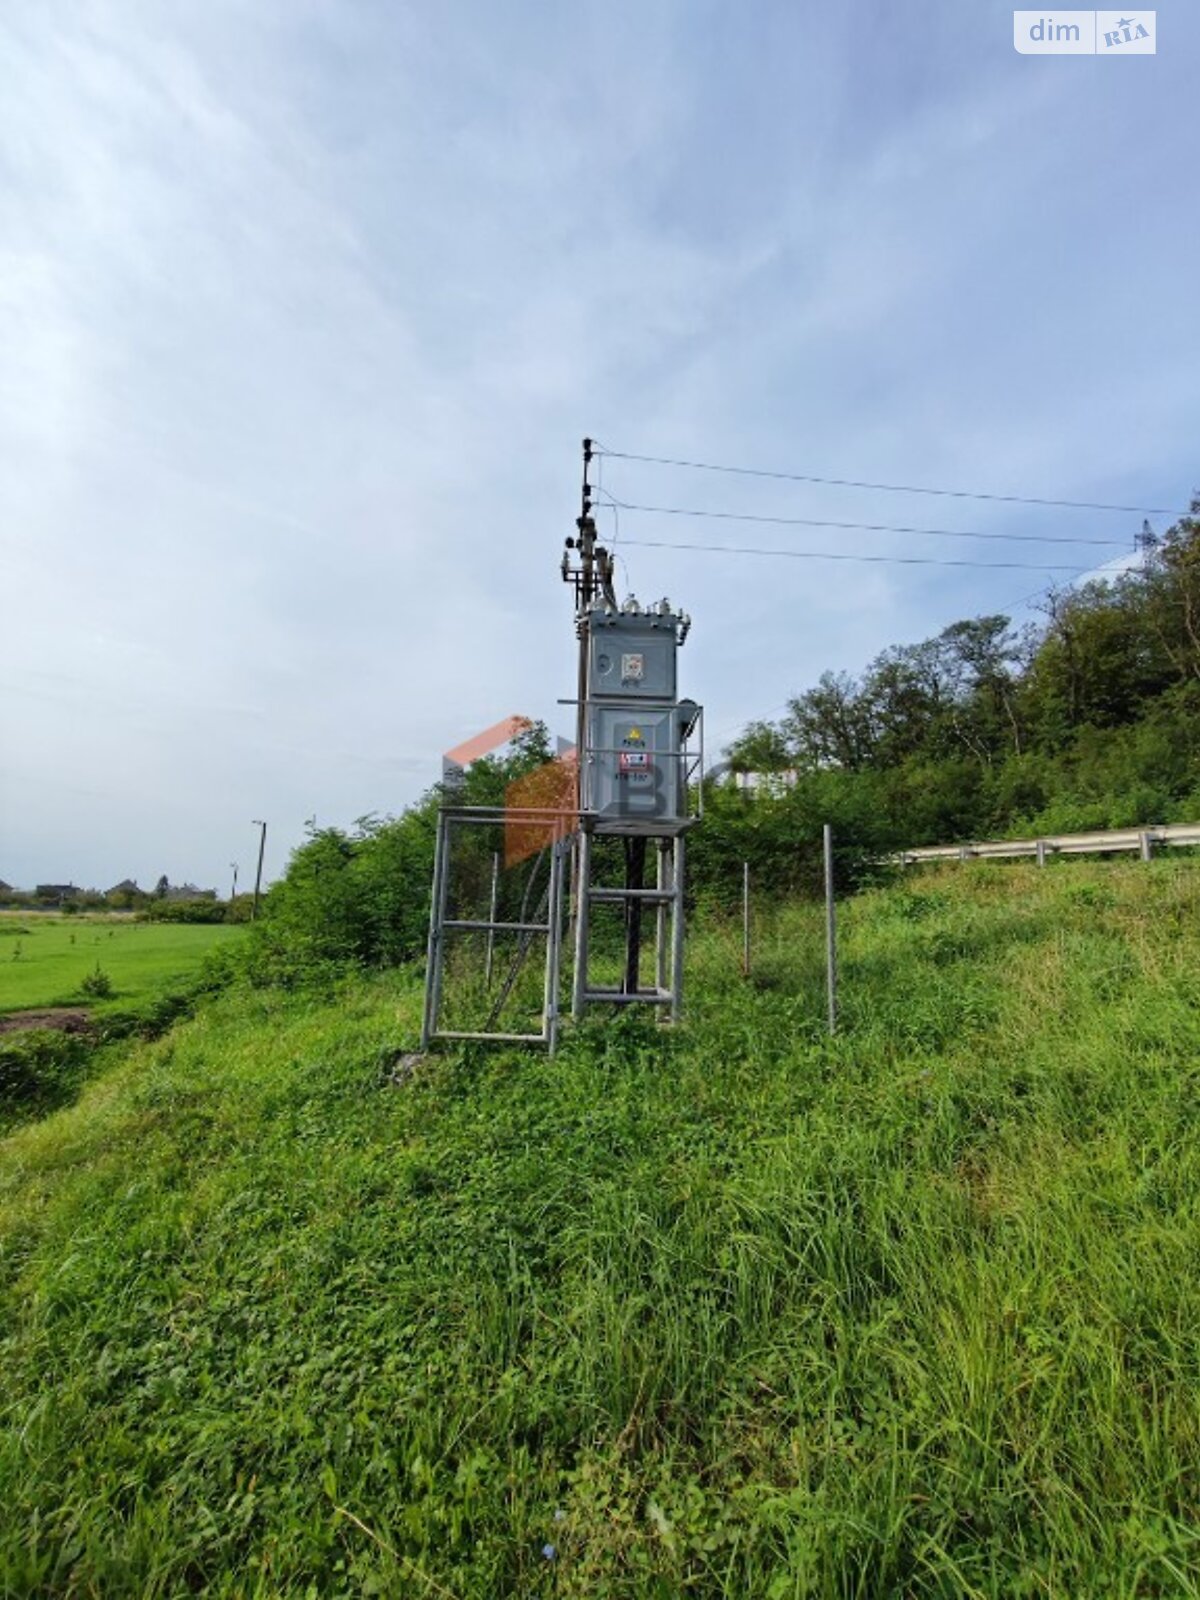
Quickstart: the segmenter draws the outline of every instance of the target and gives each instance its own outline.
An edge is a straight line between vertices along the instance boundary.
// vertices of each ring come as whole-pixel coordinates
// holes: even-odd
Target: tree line
[[[750,723],[728,752],[734,770],[763,775],[767,787],[789,785],[783,808],[802,811],[815,796],[849,836],[866,844],[894,846],[1166,821],[1200,814],[1200,499],[1160,540],[1149,536],[1138,568],[1044,596],[1038,621],[1017,629],[1004,614],[957,621],[929,640],[887,647],[858,675],[829,672],[791,700],[782,719]]]
[[[834,824],[839,875],[847,888],[885,871],[888,854],[909,845],[1197,818],[1200,808],[1200,504],[1147,549],[1138,569],[1045,595],[1039,621],[1018,629],[1006,615],[985,615],[956,622],[926,641],[888,646],[858,676],[830,672],[792,698],[781,720],[751,722],[727,752],[733,771],[759,775],[759,788],[706,780],[704,823],[690,836],[689,877],[693,897],[708,904],[733,904],[740,893],[742,862],[749,861],[758,891],[803,892],[819,886],[821,825]],[[250,948],[258,976],[286,982],[342,962],[386,966],[422,955],[425,945],[437,809],[445,795],[439,784],[397,817],[361,817],[352,828],[313,828],[268,896]],[[504,753],[473,763],[453,797],[463,805],[502,805],[510,784],[551,761],[546,726],[532,722]],[[481,830],[473,836],[480,879],[492,845]]]

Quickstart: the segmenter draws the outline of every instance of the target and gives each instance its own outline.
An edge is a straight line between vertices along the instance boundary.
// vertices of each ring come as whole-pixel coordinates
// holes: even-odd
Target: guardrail
[[[1155,846],[1200,846],[1200,823],[1182,823],[1135,828],[1084,832],[1024,840],[1010,840],[915,848],[901,852],[897,858],[903,866],[925,862],[949,860],[1006,859],[1033,856],[1042,866],[1049,855],[1134,852],[1149,861]]]

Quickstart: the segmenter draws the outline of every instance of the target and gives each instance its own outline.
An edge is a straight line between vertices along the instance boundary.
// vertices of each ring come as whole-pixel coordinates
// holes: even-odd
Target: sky
[[[226,891],[236,861],[245,885],[265,818],[270,879],[306,828],[401,810],[440,777],[440,752],[514,713],[570,734],[576,640],[558,561],[579,507],[581,438],[613,451],[887,483],[1184,509],[1200,480],[1200,220],[1195,90],[1200,8],[1180,0],[1157,12],[1158,54],[1128,59],[1018,55],[1010,10],[986,0],[842,0],[837,4],[641,0],[597,6],[364,0],[0,0],[0,871],[8,883],[189,880]],[[706,706],[709,753],[830,669],[860,670],[885,645],[925,638],[961,617],[1007,609],[1020,621],[1040,588],[1129,550],[1142,517],[743,478],[608,457],[596,465],[606,494],[627,504],[1115,541],[1111,546],[975,541],[604,511],[599,526],[620,553],[619,587],[683,606],[695,620],[680,663],[680,690]],[[648,547],[637,540],[1029,563],[1063,572],[815,561]]]

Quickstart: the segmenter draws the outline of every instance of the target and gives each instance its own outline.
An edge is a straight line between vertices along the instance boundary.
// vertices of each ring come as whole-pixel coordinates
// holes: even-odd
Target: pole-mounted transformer
[[[546,807],[467,807],[448,797],[438,813],[421,1048],[438,1039],[541,1043],[554,1050],[558,1035],[568,856],[573,869],[570,914],[574,943],[572,1014],[579,1019],[589,1004],[649,1003],[678,1019],[682,997],[686,834],[701,815],[703,756],[701,707],[677,695],[677,654],[690,629],[690,618],[665,599],[644,609],[632,595],[620,604],[614,591],[612,554],[597,541],[590,478],[593,443],[585,439],[581,511],[562,558],[562,577],[573,587],[579,647],[575,793]],[[495,870],[487,917],[465,916],[455,907],[454,836],[478,828],[531,834],[541,842],[514,919],[499,917]],[[488,937],[485,948],[494,952],[496,935],[515,941],[515,956],[482,1028],[447,1027],[442,1016],[447,939],[459,935]],[[534,940],[545,936],[544,1003],[537,1031],[499,1031],[496,1023],[526,963]],[[597,906],[617,907],[624,919],[624,960],[619,984],[595,984],[590,975],[593,912]],[[608,838],[621,840],[624,882],[604,885],[593,881]],[[641,974],[645,914],[653,918],[654,971]],[[651,848],[655,867],[653,884],[644,881]],[[545,882],[537,889],[539,862]]]
[[[665,600],[644,609],[632,595],[619,606],[613,589],[611,554],[596,542],[589,475],[593,444],[584,440],[583,510],[563,557],[563,578],[574,585],[580,655],[577,729],[579,822],[575,858],[573,1014],[578,1018],[589,1003],[647,1003],[665,1006],[676,1019],[681,1007],[685,874],[685,834],[699,817],[703,763],[701,708],[678,697],[677,654],[690,629],[690,618]],[[621,906],[625,924],[625,969],[619,987],[595,987],[588,978],[592,911],[599,903]],[[593,882],[594,840],[615,835],[624,841],[624,884],[599,887]],[[640,974],[643,910],[654,911],[655,945],[654,982],[644,982]],[[655,883],[645,885],[646,860],[651,843],[655,853]]]

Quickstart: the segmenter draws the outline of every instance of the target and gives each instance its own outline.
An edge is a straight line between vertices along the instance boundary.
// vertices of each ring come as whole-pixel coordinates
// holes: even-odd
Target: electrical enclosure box
[[[612,698],[641,700],[672,701],[676,698],[676,664],[678,617],[668,614],[640,612],[635,614],[594,611],[589,618],[589,697],[593,699]]]
[[[673,834],[688,824],[688,779],[683,742],[699,711],[690,701],[681,705],[677,696],[676,657],[690,621],[664,601],[645,611],[632,598],[619,610],[605,603],[594,604],[587,616],[587,686],[580,805],[599,832],[656,835]]]
[[[650,823],[672,825],[683,819],[685,798],[679,711],[673,708],[639,710],[636,706],[599,704],[590,709],[587,760],[584,772],[584,808],[595,815],[600,825],[629,825],[631,831],[643,831],[642,825]]]

